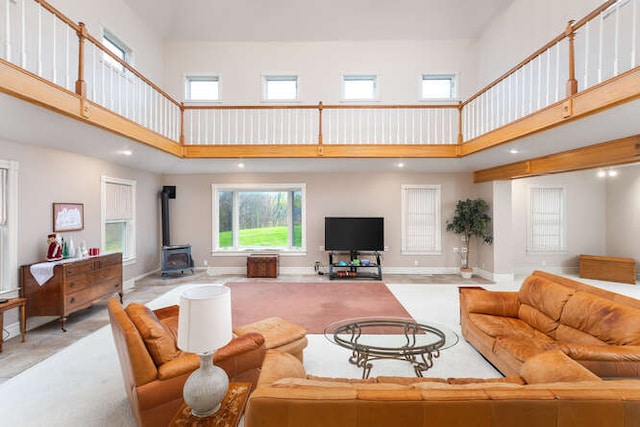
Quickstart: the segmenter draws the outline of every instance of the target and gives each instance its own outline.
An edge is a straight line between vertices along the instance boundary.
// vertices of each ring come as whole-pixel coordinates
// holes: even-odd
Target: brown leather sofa
[[[256,389],[251,395],[245,411],[244,427],[271,427],[294,426],[317,427],[379,427],[400,426],[423,427],[444,426],[505,427],[566,427],[587,426],[628,427],[640,425],[640,380],[603,380],[558,350],[548,351],[532,357],[523,364],[520,375],[498,379],[377,377],[368,379],[320,378],[307,375],[301,362],[289,354],[268,349]]]
[[[536,270],[532,275],[526,278],[518,292],[494,292],[476,288],[460,288],[460,313],[462,334],[476,349],[505,375],[517,375],[521,367],[530,357],[552,349],[558,349],[601,377],[640,377],[640,301],[635,299],[563,277]]]
[[[133,413],[139,426],[166,426],[183,403],[182,393],[184,384],[189,375],[199,366],[200,360],[197,355],[180,351],[176,345],[178,318],[178,306],[176,305],[152,311],[144,305],[132,303],[124,309],[117,299],[113,299],[108,302],[108,308],[114,339],[121,365],[126,390]],[[263,337],[257,333],[249,333],[233,339],[229,344],[214,353],[214,363],[226,371],[231,381],[244,381],[256,384],[266,350]]]

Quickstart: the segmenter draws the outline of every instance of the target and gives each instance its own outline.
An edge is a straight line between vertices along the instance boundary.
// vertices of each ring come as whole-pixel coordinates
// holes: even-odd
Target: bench
[[[582,278],[611,281],[634,284],[636,283],[636,261],[631,258],[627,258],[587,255],[582,254],[579,260],[579,277]]]

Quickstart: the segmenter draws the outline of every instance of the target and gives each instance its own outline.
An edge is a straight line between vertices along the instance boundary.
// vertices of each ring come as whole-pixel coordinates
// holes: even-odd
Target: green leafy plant
[[[453,218],[447,222],[446,230],[463,236],[464,246],[461,250],[460,255],[462,263],[462,270],[469,270],[469,244],[472,237],[476,237],[481,238],[486,244],[492,244],[493,238],[489,231],[489,224],[491,219],[487,212],[490,206],[482,199],[465,199],[457,202]]]

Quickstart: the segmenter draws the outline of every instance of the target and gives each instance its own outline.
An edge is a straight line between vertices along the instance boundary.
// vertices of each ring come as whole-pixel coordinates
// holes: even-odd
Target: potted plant
[[[463,278],[471,278],[473,269],[469,267],[469,244],[472,237],[478,237],[488,244],[491,244],[493,239],[489,232],[489,224],[491,219],[487,212],[489,209],[487,202],[482,199],[466,200],[460,200],[457,202],[453,218],[447,222],[446,229],[462,236],[464,244],[459,253],[462,262],[461,271]]]

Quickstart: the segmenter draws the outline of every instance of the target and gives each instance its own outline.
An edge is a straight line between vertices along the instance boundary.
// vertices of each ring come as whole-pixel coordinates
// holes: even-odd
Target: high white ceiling
[[[239,41],[320,41],[343,40],[399,40],[460,39],[475,38],[494,18],[515,0],[306,0],[124,0],[142,20],[150,25],[164,40]]]

